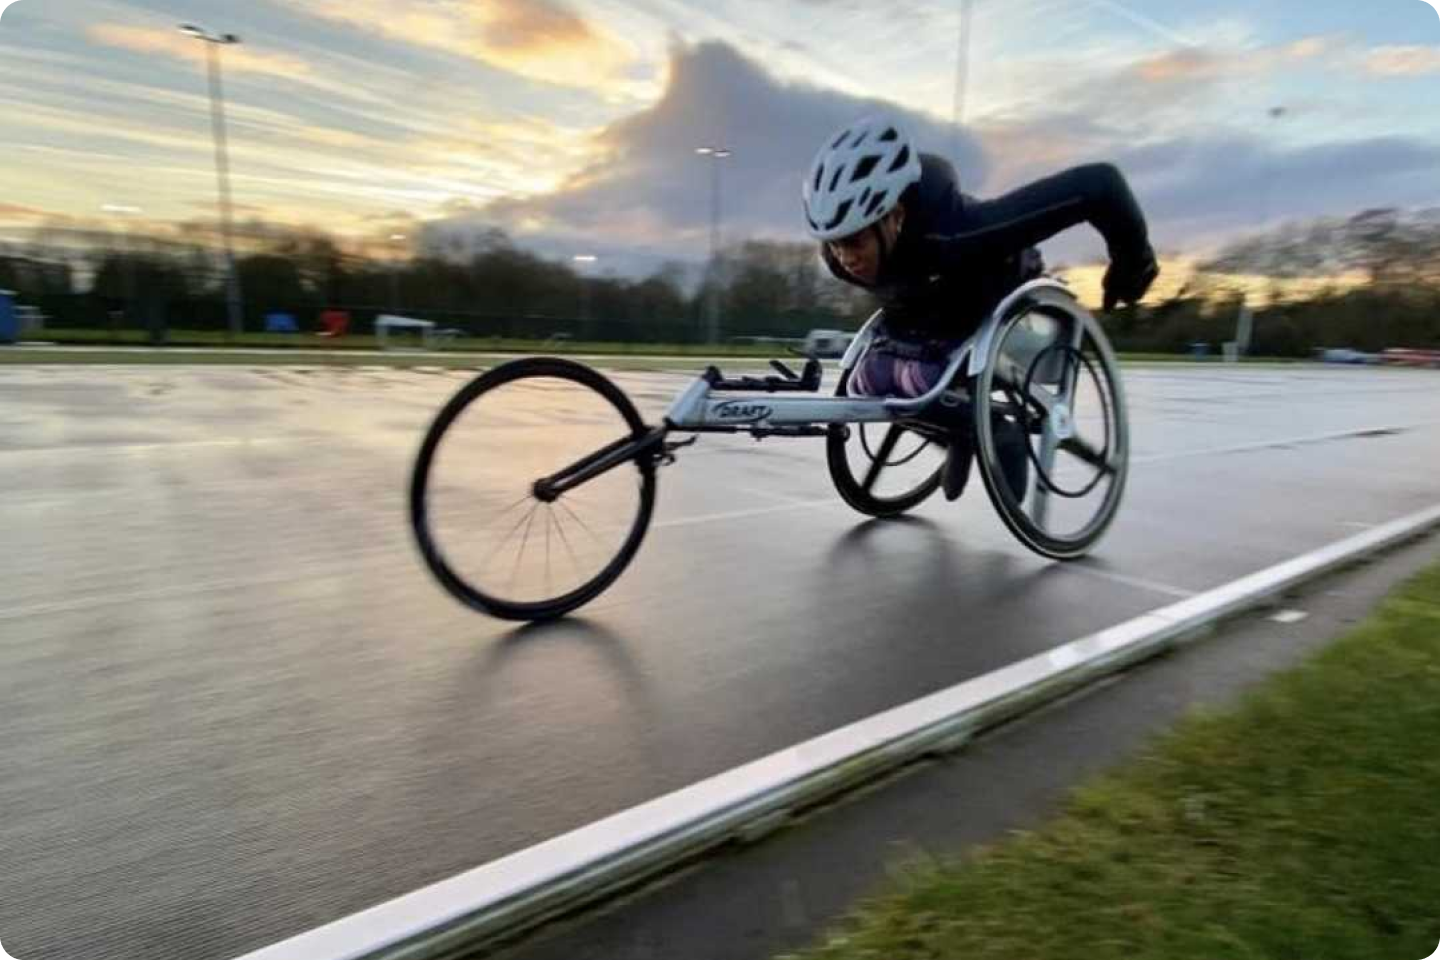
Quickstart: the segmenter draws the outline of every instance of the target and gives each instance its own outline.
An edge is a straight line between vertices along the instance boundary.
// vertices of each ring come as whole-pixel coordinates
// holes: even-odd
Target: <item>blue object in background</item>
[[[294,316],[286,313],[271,313],[266,315],[266,333],[298,333],[298,327]]]
[[[20,337],[19,320],[15,310],[14,295],[12,291],[0,290],[0,343],[13,343]]]

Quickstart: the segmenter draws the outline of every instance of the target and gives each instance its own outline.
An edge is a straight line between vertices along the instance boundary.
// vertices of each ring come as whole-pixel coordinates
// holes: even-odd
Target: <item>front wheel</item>
[[[1038,298],[1018,314],[1002,322],[991,343],[984,370],[977,376],[973,409],[977,456],[984,485],[1003,522],[1024,545],[1043,556],[1062,561],[1082,558],[1105,533],[1119,509],[1128,476],[1129,453],[1127,413],[1117,360],[1099,324],[1077,305],[1052,297]]]
[[[412,528],[426,564],[447,591],[469,606],[503,619],[533,621],[557,618],[587,603],[609,586],[629,564],[645,535],[653,510],[656,486],[654,461],[644,454],[555,497],[537,497],[535,483],[615,443],[640,439],[647,430],[631,401],[609,379],[587,366],[563,359],[529,358],[506,363],[483,373],[460,390],[440,412],[425,437],[416,460],[409,494]]]

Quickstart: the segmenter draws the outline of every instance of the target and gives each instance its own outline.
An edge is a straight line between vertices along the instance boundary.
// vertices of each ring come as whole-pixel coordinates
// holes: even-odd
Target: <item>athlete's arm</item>
[[[1038,244],[1071,227],[1089,222],[1105,239],[1113,265],[1106,278],[1107,308],[1113,300],[1138,301],[1157,273],[1145,218],[1123,175],[1112,164],[1093,164],[1073,168],[1033,183],[992,200],[967,202],[962,225],[952,232],[940,227],[924,238],[944,266],[962,270],[965,261],[1017,251]]]

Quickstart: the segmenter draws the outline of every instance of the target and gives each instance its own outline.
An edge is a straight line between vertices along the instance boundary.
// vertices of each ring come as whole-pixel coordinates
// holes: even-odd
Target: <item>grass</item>
[[[323,353],[278,352],[261,354],[242,352],[199,352],[181,348],[141,352],[130,352],[100,348],[88,350],[29,348],[22,351],[6,350],[0,346],[0,368],[9,365],[219,365],[254,367],[380,366],[394,368],[441,368],[479,371],[496,365],[497,360],[470,354],[438,353],[400,353],[352,351]],[[705,365],[701,359],[669,358],[615,355],[598,364],[607,370],[700,373]],[[756,357],[739,364],[737,357],[736,368],[759,369],[760,361]]]
[[[444,341],[441,352],[490,352],[531,354],[540,353],[659,354],[683,356],[733,356],[756,357],[780,356],[784,351],[782,347],[727,344],[711,347],[701,344],[683,344],[565,341],[489,337],[470,337]],[[334,339],[306,333],[293,334],[243,333],[234,338],[225,331],[201,331],[173,330],[168,333],[168,347],[295,349],[338,351],[365,351],[379,349],[376,336],[356,334]],[[149,346],[149,336],[145,331],[55,328],[35,332],[31,338],[61,345],[80,346]],[[420,340],[415,335],[396,335],[391,337],[392,345],[417,348]]]
[[[101,347],[88,349],[28,347],[22,350],[7,350],[0,345],[0,368],[9,365],[81,366],[88,365],[215,365],[257,367],[275,367],[374,366],[406,369],[429,368],[483,370],[502,362],[493,356],[444,352],[329,351],[325,352],[279,351],[260,353],[241,350],[223,351],[170,348],[147,351],[131,351]],[[614,354],[595,364],[608,371],[674,372],[698,375],[706,364],[703,358],[668,357]],[[760,358],[734,357],[724,361],[726,370],[758,370],[764,366]]]
[[[1202,358],[1195,358],[1187,354],[1144,352],[1128,352],[1120,354],[1121,362],[1134,363],[1169,363],[1224,364],[1223,356],[1213,355]],[[1312,358],[1294,357],[1247,357],[1241,359],[1240,363],[1251,364],[1288,364],[1313,363]]]
[[[1358,628],[1300,667],[1263,683],[1229,712],[1193,715],[1136,760],[1076,791],[1059,817],[1033,832],[1016,834],[961,861],[912,866],[821,945],[798,956],[808,960],[1001,960],[1259,960],[1417,960],[1430,956],[1440,938],[1440,660],[1440,564],[1400,587]]]
[[[480,338],[456,339],[422,358],[380,351],[375,336],[357,335],[334,340],[311,334],[245,333],[234,339],[224,331],[171,331],[165,349],[145,352],[103,351],[106,346],[129,347],[149,345],[148,334],[136,330],[49,329],[35,333],[33,339],[65,347],[88,346],[86,352],[62,349],[6,351],[0,346],[0,363],[94,363],[117,364],[169,363],[319,364],[369,364],[404,367],[423,366],[474,367],[478,361],[466,353],[561,354],[605,355],[608,367],[620,369],[655,369],[653,357],[709,359],[732,357],[757,360],[775,358],[794,360],[780,345],[718,345],[594,342]],[[1217,356],[1198,361],[1180,354],[1133,353],[1120,356],[1125,363],[1219,363]],[[224,348],[276,351],[265,356],[186,352],[186,347],[214,351]],[[1246,363],[1297,363],[1305,360],[1289,358],[1245,358]],[[394,338],[396,347],[414,349],[417,340]],[[658,369],[693,369],[663,361]],[[298,351],[294,357],[286,357],[282,349]],[[325,351],[322,358],[311,351]],[[634,356],[635,362],[621,361]]]

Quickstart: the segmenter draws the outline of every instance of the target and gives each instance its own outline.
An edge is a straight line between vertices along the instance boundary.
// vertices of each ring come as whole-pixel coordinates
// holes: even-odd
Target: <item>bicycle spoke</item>
[[[1055,468],[1055,455],[1057,447],[1057,441],[1053,431],[1047,422],[1041,436],[1041,447],[1039,455],[1040,476],[1036,478],[1038,482],[1034,485],[1032,517],[1036,526],[1045,531],[1049,510],[1049,500],[1051,489],[1051,477]]]
[[[1091,444],[1077,436],[1060,442],[1059,449],[1071,454],[1087,464],[1105,473],[1114,473],[1114,467],[1104,455]]]
[[[1060,398],[1048,388],[1032,382],[1027,400],[1034,406],[1038,408],[1038,412],[1041,417],[1048,416],[1053,408],[1060,402]]]
[[[879,452],[872,460],[862,484],[862,489],[867,493],[871,493],[880,473],[903,432],[903,428],[896,426],[891,426],[881,444]]]
[[[1077,325],[1077,332],[1072,352],[1063,353],[1064,363],[1062,373],[1062,384],[1056,399],[1073,410],[1078,380],[1082,365],[1084,338],[1083,325]]]
[[[519,506],[532,498],[533,494],[528,491],[514,502],[500,511],[487,520],[475,531],[476,535],[482,534],[490,529],[501,519],[512,512]]]
[[[890,467],[896,467],[905,466],[912,462],[917,458],[928,448],[932,445],[932,441],[913,431],[906,431],[921,440],[915,450],[897,460],[885,464]]]
[[[599,545],[604,546],[603,542],[585,522],[568,505],[564,503],[563,499],[555,501],[567,511],[576,521],[591,537]]]
[[[583,573],[578,560],[565,532],[558,516],[553,516],[553,510],[552,515],[557,533],[559,534],[569,556],[573,567],[577,573]]]
[[[593,492],[589,494],[583,494],[576,488],[565,492],[560,499],[569,500],[582,506],[602,510],[604,509],[604,505],[599,502]]]
[[[511,528],[504,538],[500,541],[483,563],[479,569],[484,570],[488,568],[503,547],[508,543],[510,539],[533,515],[536,509],[541,505],[537,500],[534,507]]]
[[[547,503],[545,526],[545,557],[546,567],[545,578],[546,594],[549,595],[551,587],[550,534],[550,528],[552,517],[552,511]]]
[[[514,582],[519,570],[528,541],[533,524],[534,515],[538,511],[532,509],[528,516],[520,548],[516,556],[516,560],[509,579],[507,582],[507,590],[513,588]]]

